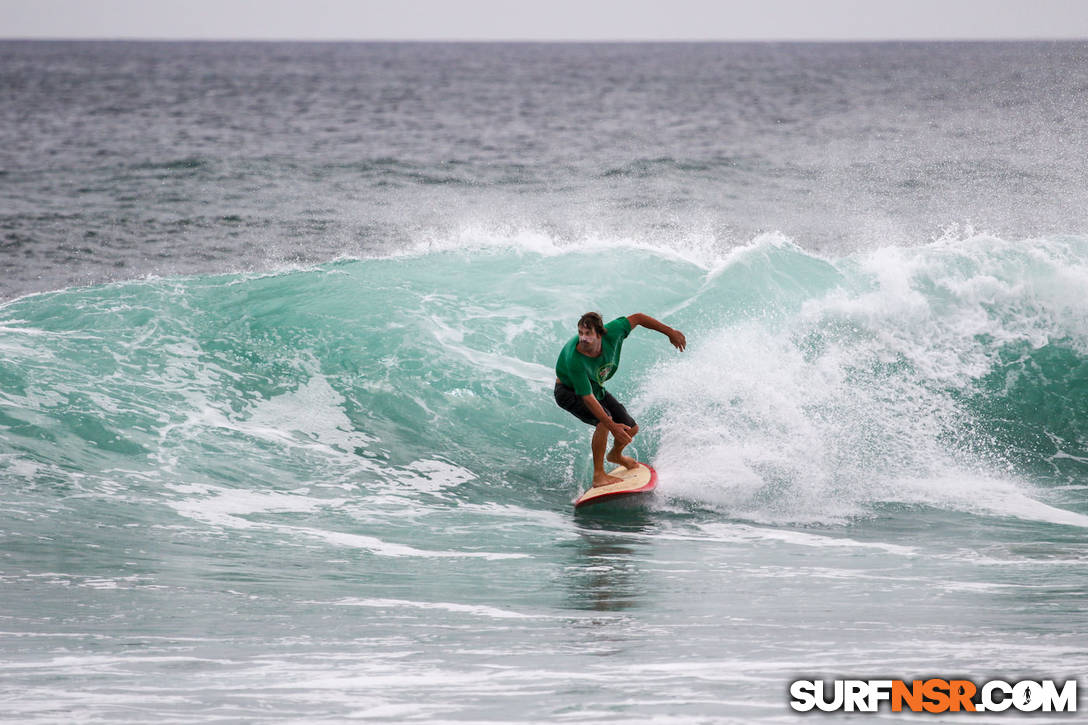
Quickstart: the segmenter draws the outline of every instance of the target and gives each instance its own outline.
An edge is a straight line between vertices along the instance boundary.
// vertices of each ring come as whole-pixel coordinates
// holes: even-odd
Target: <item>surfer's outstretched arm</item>
[[[671,344],[682,352],[686,346],[686,338],[681,332],[662,323],[651,316],[640,313],[626,316],[633,330],[640,325],[661,333],[667,336]]]

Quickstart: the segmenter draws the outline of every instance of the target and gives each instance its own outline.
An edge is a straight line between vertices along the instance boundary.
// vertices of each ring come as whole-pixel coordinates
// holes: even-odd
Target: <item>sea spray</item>
[[[640,407],[660,417],[658,465],[675,480],[674,494],[721,506],[735,514],[769,520],[827,520],[859,513],[875,502],[911,500],[912,482],[965,475],[978,483],[977,500],[985,500],[988,475],[997,489],[1046,463],[1067,467],[1084,453],[1085,360],[1085,302],[1070,281],[1084,270],[1085,248],[1081,240],[1040,240],[1016,245],[985,236],[909,249],[886,248],[837,260],[820,260],[788,244],[765,244],[736,258],[682,315],[703,323],[695,309],[714,308],[721,323],[708,322],[688,356],[659,363],[640,392]],[[753,277],[760,279],[760,296],[737,294]],[[964,499],[951,496],[945,505],[961,506]]]

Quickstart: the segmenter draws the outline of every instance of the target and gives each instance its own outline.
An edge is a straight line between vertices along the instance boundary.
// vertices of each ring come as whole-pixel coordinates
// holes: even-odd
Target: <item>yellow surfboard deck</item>
[[[656,471],[648,465],[640,462],[636,468],[632,469],[620,467],[608,472],[610,475],[620,477],[623,481],[603,486],[590,488],[574,501],[574,506],[578,508],[590,504],[603,502],[633,495],[647,494],[656,488],[657,476]]]

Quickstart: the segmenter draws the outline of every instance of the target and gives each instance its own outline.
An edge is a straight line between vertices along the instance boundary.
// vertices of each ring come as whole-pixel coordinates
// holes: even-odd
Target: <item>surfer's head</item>
[[[579,336],[582,336],[583,331],[589,331],[595,333],[597,338],[605,336],[603,319],[600,313],[596,312],[587,312],[579,319],[578,324]]]
[[[578,323],[578,330],[579,348],[583,353],[593,356],[598,355],[601,345],[601,340],[605,332],[602,318],[600,314],[595,312],[589,312],[582,316]]]

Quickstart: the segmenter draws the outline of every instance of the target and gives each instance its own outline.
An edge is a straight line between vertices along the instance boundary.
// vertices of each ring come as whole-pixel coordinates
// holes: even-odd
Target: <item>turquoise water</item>
[[[5,716],[20,721],[632,721],[789,721],[787,683],[800,677],[964,675],[974,678],[1078,677],[1088,666],[1083,600],[1088,582],[1088,238],[1071,236],[1009,241],[976,233],[837,256],[809,252],[778,234],[723,252],[589,239],[575,245],[541,232],[501,239],[481,233],[377,256],[253,273],[151,278],[26,296],[0,306],[0,476],[4,482],[0,630]],[[588,428],[557,408],[550,397],[555,355],[587,308],[613,315],[647,312],[686,332],[690,347],[680,354],[656,333],[638,329],[626,343],[622,368],[610,387],[641,423],[634,450],[660,472],[659,492],[647,511],[574,515],[571,502],[589,478]]]

